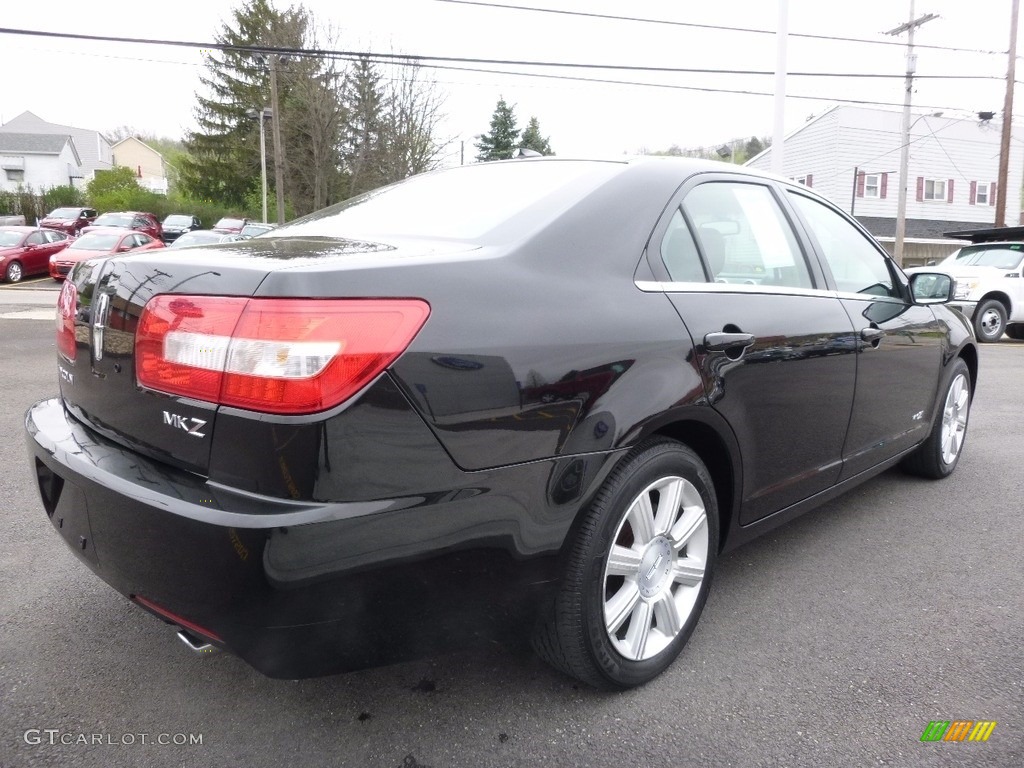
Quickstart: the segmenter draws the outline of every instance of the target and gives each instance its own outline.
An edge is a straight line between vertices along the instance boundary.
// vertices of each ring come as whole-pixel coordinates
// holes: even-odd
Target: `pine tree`
[[[514,108],[509,106],[501,96],[498,101],[491,120],[489,133],[480,136],[476,146],[478,152],[476,159],[484,162],[511,158],[515,149],[519,146],[518,142],[519,134],[514,114]]]
[[[244,207],[246,195],[258,183],[260,163],[259,144],[259,120],[248,117],[250,111],[260,112],[269,102],[269,73],[252,52],[217,49],[205,55],[207,74],[200,79],[210,95],[198,97],[196,116],[199,129],[188,133],[185,140],[188,156],[182,161],[181,182],[187,194],[232,206]],[[215,36],[216,43],[231,46],[261,46],[302,47],[309,21],[308,14],[301,8],[278,12],[268,0],[249,0],[232,12],[232,17]],[[282,105],[286,103],[290,87],[287,77],[278,77]],[[272,167],[272,143],[268,126],[268,166]],[[286,125],[286,114],[277,116]]]
[[[535,116],[531,116],[527,128],[523,131],[520,147],[533,150],[543,155],[547,156],[555,154],[550,145],[548,138],[541,135],[538,120]]]
[[[388,181],[383,161],[384,145],[384,115],[388,102],[381,74],[373,63],[365,57],[360,57],[346,77],[342,99],[347,118],[341,137],[342,147],[342,157],[349,176],[348,196],[353,196],[380,186]]]

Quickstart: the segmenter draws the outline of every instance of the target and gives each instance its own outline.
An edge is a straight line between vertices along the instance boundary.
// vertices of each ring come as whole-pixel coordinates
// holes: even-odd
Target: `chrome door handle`
[[[863,341],[870,342],[876,342],[886,335],[884,330],[870,327],[866,327],[860,331],[860,336]]]
[[[740,333],[731,333],[722,332],[718,333],[709,333],[704,336],[704,346],[707,351],[712,352],[717,352],[731,350],[739,348],[744,350],[754,344],[756,340],[754,334]]]

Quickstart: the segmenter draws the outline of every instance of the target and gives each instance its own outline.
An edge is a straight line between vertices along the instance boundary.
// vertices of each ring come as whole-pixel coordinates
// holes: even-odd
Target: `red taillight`
[[[57,336],[57,348],[64,357],[73,362],[76,358],[77,348],[75,333],[75,320],[77,300],[77,290],[75,284],[70,280],[66,280],[63,286],[57,302],[56,322]]]
[[[340,404],[365,386],[405,350],[430,314],[428,304],[418,299],[273,299],[164,295],[151,299],[141,315],[136,341],[136,371],[139,384],[164,392],[257,411],[291,414],[319,412]]]

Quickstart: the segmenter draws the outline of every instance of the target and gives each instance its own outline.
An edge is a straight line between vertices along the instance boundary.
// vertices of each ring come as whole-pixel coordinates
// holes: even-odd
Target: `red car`
[[[63,280],[78,262],[92,258],[133,251],[142,251],[165,247],[161,240],[144,233],[113,227],[93,228],[72,242],[69,247],[49,259],[49,275],[57,280]]]
[[[62,207],[51,212],[40,222],[40,226],[60,231],[75,237],[83,228],[92,224],[97,216],[97,212],[94,208],[82,207]]]
[[[250,221],[246,218],[237,218],[227,217],[219,220],[213,228],[214,231],[235,234],[239,233]]]
[[[47,272],[50,257],[67,247],[70,241],[67,234],[53,230],[22,226],[0,227],[0,275],[5,280],[12,283],[20,281],[24,276]]]
[[[115,227],[143,232],[158,240],[162,240],[162,225],[154,214],[143,212],[127,211],[125,212],[110,212],[100,215],[89,227],[85,227],[81,232],[90,232],[95,227]]]

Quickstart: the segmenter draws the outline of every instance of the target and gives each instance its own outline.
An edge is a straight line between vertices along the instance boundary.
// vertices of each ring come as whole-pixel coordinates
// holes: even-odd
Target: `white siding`
[[[792,177],[813,173],[813,188],[847,211],[862,216],[896,218],[898,205],[902,112],[854,107],[837,107],[785,138],[784,175]],[[974,120],[914,115],[908,169],[907,219],[976,222],[989,225],[994,219],[995,205],[970,205],[970,182],[991,183],[997,179],[1000,147],[1000,128],[994,125],[981,126]],[[1008,180],[1007,224],[1016,224],[1021,208],[1021,187],[1024,176],[1024,153],[1022,137],[1015,136],[1011,146]],[[953,201],[917,201],[918,177],[953,182]],[[887,174],[886,197],[854,197],[857,170],[869,174]],[[769,169],[770,149],[749,164],[755,167]]]
[[[84,177],[83,183],[91,179],[96,169],[108,169],[112,167],[111,145],[98,131],[48,123],[31,112],[25,112],[0,126],[0,131],[4,132],[46,134],[66,134],[72,136],[81,161],[81,167]],[[68,184],[66,179],[63,183]]]
[[[30,187],[36,191],[42,191],[56,186],[69,185],[69,168],[75,168],[74,154],[66,143],[60,155],[40,154],[34,154],[26,153],[15,156],[24,158],[24,182],[14,182],[8,181],[4,172],[0,171],[0,190],[7,191],[14,191],[21,187]]]

